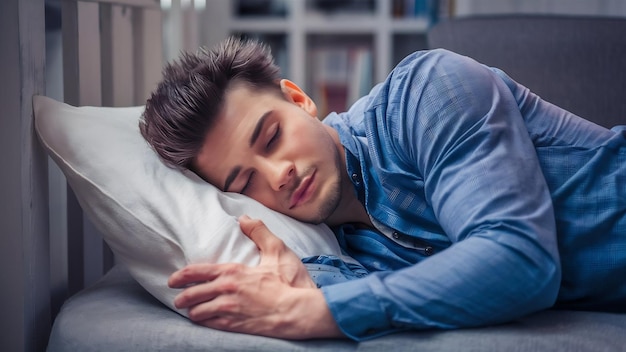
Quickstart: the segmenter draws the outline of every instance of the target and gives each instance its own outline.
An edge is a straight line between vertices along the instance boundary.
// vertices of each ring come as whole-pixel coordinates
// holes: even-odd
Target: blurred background
[[[178,57],[181,51],[195,51],[201,46],[212,46],[231,35],[255,38],[267,43],[270,47],[283,75],[305,88],[318,104],[321,117],[330,111],[343,110],[357,98],[368,92],[372,85],[384,79],[391,68],[410,52],[427,48],[426,35],[432,25],[450,18],[494,14],[557,14],[626,17],[626,1],[619,0],[360,0],[156,0],[161,6],[162,56],[146,58],[150,64],[160,66]],[[61,22],[60,0],[46,0],[48,95],[63,101],[62,91]],[[111,6],[122,17],[127,17],[132,23],[132,13],[121,6]]]

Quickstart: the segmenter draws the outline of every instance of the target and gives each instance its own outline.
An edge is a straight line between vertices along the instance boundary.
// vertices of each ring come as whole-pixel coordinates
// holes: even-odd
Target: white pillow
[[[189,263],[202,261],[221,262],[236,262],[252,265],[257,264],[260,257],[255,244],[241,233],[237,220],[240,214],[247,214],[254,218],[259,218],[301,258],[323,254],[338,256],[351,263],[353,259],[343,256],[333,233],[324,225],[316,226],[300,222],[271,210],[253,200],[237,194],[224,193],[203,181],[192,172],[181,172],[165,166],[139,134],[138,122],[144,107],[114,108],[92,107],[74,107],[43,96],[34,96],[35,127],[45,148],[64,173],[85,212],[101,232],[118,259],[128,268],[132,276],[148,291],[173,310],[173,299],[177,291],[167,288],[167,279],[171,273]]]

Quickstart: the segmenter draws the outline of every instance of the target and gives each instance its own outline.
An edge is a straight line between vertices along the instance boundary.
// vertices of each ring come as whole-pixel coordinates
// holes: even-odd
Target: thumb
[[[258,219],[252,219],[246,215],[244,215],[238,218],[240,227],[244,234],[254,242],[263,255],[278,254],[284,246],[284,243],[270,231],[262,221]]]

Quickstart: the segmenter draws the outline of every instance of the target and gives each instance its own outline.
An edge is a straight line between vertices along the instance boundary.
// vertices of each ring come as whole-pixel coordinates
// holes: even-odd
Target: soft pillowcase
[[[46,150],[62,170],[85,212],[100,231],[120,262],[126,266],[133,277],[156,298],[174,310],[173,299],[178,291],[167,288],[167,279],[171,273],[189,263],[205,261],[218,262],[236,262],[252,265],[258,264],[260,256],[255,244],[242,233],[236,218],[243,214],[259,218],[301,258],[322,254],[338,256],[349,262],[353,260],[342,255],[333,233],[324,225],[312,225],[303,223],[271,210],[253,200],[237,194],[225,193],[206,183],[191,172],[183,172],[166,167],[139,134],[138,122],[144,107],[113,108],[93,107],[74,107],[43,96],[35,96],[34,100],[35,124],[37,132]]]

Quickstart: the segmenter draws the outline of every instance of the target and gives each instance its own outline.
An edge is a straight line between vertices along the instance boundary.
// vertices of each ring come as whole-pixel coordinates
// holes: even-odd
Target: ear
[[[281,79],[280,83],[280,87],[286,99],[291,102],[299,106],[312,116],[317,118],[317,108],[313,100],[297,85],[293,82],[287,79]]]

